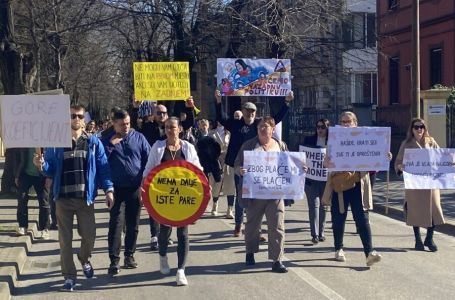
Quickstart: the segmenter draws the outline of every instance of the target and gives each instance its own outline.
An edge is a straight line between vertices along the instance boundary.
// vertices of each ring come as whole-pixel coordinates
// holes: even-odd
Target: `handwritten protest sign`
[[[455,189],[455,149],[439,148],[437,149],[405,149],[403,160],[404,171],[403,174],[405,186],[405,189]]]
[[[16,147],[21,148],[44,147],[70,147],[72,143],[70,111],[70,102],[69,95],[6,95],[0,97],[2,121],[2,136],[4,144],[8,148]]]
[[[134,89],[136,101],[147,100],[186,100],[190,95],[189,66],[188,62],[133,62],[134,84]]]
[[[390,163],[386,156],[390,151],[391,132],[389,127],[359,127],[349,128],[341,127],[331,127],[329,131],[327,150],[327,155],[329,159],[328,167],[329,171],[375,171],[388,170]]]
[[[152,169],[144,181],[142,196],[144,205],[150,215],[161,224],[172,226],[184,226],[194,223],[204,212],[210,198],[210,188],[206,177],[202,171],[191,163],[182,160],[165,162]]]
[[[286,96],[291,89],[291,61],[288,59],[243,59],[219,58],[217,61],[217,86],[222,96]]]
[[[275,152],[253,151],[244,151],[244,168],[248,171],[243,175],[242,198],[267,199],[292,199],[299,200],[304,198],[305,173],[303,169],[305,162],[305,152]]]
[[[323,167],[323,161],[326,154],[326,148],[313,148],[307,147],[300,145],[298,150],[301,152],[305,152],[306,156],[307,164],[306,162],[307,168],[306,178],[314,180],[319,181],[327,181],[327,169]]]

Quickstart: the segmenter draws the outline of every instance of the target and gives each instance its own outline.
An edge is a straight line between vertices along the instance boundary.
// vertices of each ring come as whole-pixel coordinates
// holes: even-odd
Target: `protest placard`
[[[291,90],[291,61],[288,59],[249,59],[219,58],[217,61],[217,87],[222,96],[286,96]]]
[[[327,165],[328,171],[374,171],[389,170],[389,162],[387,155],[390,151],[391,132],[390,127],[339,127],[330,127],[327,148],[327,155],[329,160]]]
[[[326,148],[313,148],[307,147],[300,145],[298,150],[301,152],[305,152],[306,156],[306,164],[307,168],[306,178],[318,181],[327,181],[327,169],[323,167],[323,161],[326,154]]]
[[[244,151],[244,167],[247,172],[243,175],[242,198],[267,199],[292,199],[299,200],[304,198],[305,172],[303,168],[305,161],[305,152],[276,152],[254,151]]]
[[[5,147],[9,148],[60,147],[71,147],[72,141],[70,118],[70,100],[69,95],[5,95],[0,97],[2,121],[2,136]]]
[[[149,100],[185,100],[190,97],[189,62],[133,62],[134,90],[136,101]]]
[[[152,169],[144,180],[142,196],[144,205],[150,215],[161,224],[172,226],[186,226],[196,221],[204,212],[210,198],[210,188],[205,174],[198,168],[189,162],[182,160],[165,162]]]
[[[405,189],[455,189],[455,149],[439,148],[437,149],[405,149],[403,160],[404,171],[403,174],[405,186]]]

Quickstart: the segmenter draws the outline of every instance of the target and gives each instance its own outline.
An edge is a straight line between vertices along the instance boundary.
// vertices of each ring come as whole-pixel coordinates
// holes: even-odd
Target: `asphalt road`
[[[350,213],[344,241],[347,263],[334,262],[333,240],[329,222],[326,241],[313,246],[309,232],[308,215],[305,201],[301,201],[286,211],[285,265],[289,267],[289,274],[277,274],[270,272],[271,262],[267,260],[267,243],[261,246],[262,251],[256,255],[256,265],[248,268],[244,264],[244,239],[232,237],[233,220],[226,220],[223,216],[211,217],[208,213],[194,225],[190,226],[190,251],[186,272],[189,283],[188,287],[177,287],[175,283],[176,259],[175,246],[171,246],[168,253],[172,275],[164,276],[159,273],[158,253],[149,251],[149,234],[148,219],[143,209],[136,256],[139,268],[132,270],[122,270],[118,277],[112,278],[107,275],[109,260],[107,252],[107,226],[109,216],[101,201],[97,201],[97,239],[92,262],[95,269],[95,279],[84,279],[80,269],[77,289],[71,293],[59,291],[63,281],[60,272],[57,232],[51,232],[51,240],[34,243],[28,255],[29,259],[14,291],[13,299],[196,299],[413,299],[452,299],[455,291],[455,238],[444,234],[436,233],[434,238],[440,250],[435,253],[413,251],[414,243],[412,229],[402,222],[371,212],[371,220],[374,246],[383,256],[383,261],[370,268],[366,267],[360,239],[356,233]],[[225,209],[225,198],[221,198],[221,212]],[[76,246],[80,244],[75,230]],[[174,231],[172,238],[176,239]]]

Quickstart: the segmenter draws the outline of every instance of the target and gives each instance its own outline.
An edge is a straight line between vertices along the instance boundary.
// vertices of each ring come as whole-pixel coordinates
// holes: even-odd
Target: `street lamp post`
[[[420,117],[420,32],[419,9],[419,0],[413,0],[413,12],[412,35],[412,88],[411,111],[411,117]]]

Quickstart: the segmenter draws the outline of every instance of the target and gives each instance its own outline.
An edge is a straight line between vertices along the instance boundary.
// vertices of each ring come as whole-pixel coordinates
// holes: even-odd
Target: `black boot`
[[[427,234],[424,243],[424,245],[428,247],[431,252],[435,252],[439,250],[438,249],[436,245],[433,240],[434,226],[434,224],[432,227],[428,227],[427,230]]]
[[[424,245],[421,238],[420,232],[420,228],[415,226],[413,227],[415,238],[415,250],[422,251],[424,251]]]
[[[248,265],[254,265],[255,263],[254,253],[246,253],[246,257],[245,264]]]

